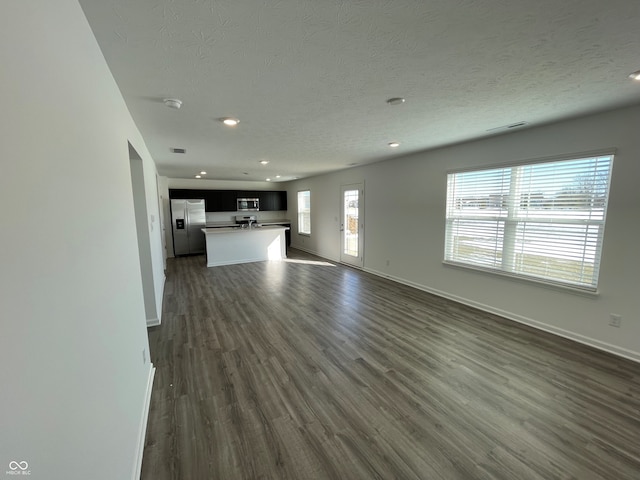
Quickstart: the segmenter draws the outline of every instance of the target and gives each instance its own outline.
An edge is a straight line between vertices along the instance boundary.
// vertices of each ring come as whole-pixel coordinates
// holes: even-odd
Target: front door
[[[363,238],[362,231],[364,226],[363,195],[363,184],[352,184],[341,186],[341,251],[340,262],[363,268]]]

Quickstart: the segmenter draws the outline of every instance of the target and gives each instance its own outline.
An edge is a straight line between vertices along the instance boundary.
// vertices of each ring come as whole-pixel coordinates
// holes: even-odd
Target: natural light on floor
[[[332,264],[327,262],[297,259],[283,259],[283,261],[290,263],[303,264],[314,265],[325,266],[329,266],[333,267],[336,266]]]

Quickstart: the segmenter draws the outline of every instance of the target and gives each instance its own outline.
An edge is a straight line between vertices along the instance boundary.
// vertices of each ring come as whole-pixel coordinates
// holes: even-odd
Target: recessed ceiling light
[[[223,123],[228,126],[235,126],[239,124],[239,119],[230,117],[225,117],[221,119],[222,123]]]
[[[629,78],[634,79],[632,80],[640,81],[640,70],[639,70],[630,74],[629,73]]]
[[[276,175],[276,178],[281,178],[281,175]]]
[[[202,177],[199,175],[194,175],[196,176],[194,177],[198,179]]]
[[[261,160],[259,163],[262,165],[266,165],[270,162],[267,160]]]
[[[167,98],[162,100],[167,107],[175,109],[180,109],[182,104],[182,101],[178,99],[174,98]]]
[[[388,143],[388,146],[392,148],[396,148],[400,146],[400,143],[398,142],[392,142]]]
[[[395,97],[387,100],[386,103],[390,105],[399,105],[404,103],[405,101],[405,99],[401,97]]]
[[[271,178],[266,178],[266,181],[269,182],[271,181]]]
[[[201,170],[200,175],[205,175],[208,173],[206,171],[202,171]]]

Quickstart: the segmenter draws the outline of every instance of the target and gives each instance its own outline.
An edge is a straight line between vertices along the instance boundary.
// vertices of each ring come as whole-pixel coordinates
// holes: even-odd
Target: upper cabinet
[[[228,190],[207,190],[205,198],[205,207],[206,211],[215,212],[233,212],[237,211],[237,192]]]
[[[201,198],[205,200],[205,209],[209,212],[237,212],[237,198],[258,198],[260,202],[260,211],[287,211],[287,191],[248,191],[226,190],[175,189],[169,189],[169,198],[174,199],[186,199]]]
[[[271,194],[276,192],[260,191],[262,192],[254,192],[257,194],[257,198],[259,198],[259,207],[260,211],[273,211],[272,204],[273,204],[272,197],[274,196]]]
[[[205,210],[211,212],[235,212],[237,209],[237,192],[234,190],[211,190],[189,189],[169,189],[169,198],[174,199],[187,199],[200,198],[205,200]]]
[[[169,199],[196,199],[205,198],[204,194],[209,191],[207,190],[183,189],[169,189]]]
[[[260,202],[260,211],[287,211],[287,191],[259,191],[261,192],[256,192]]]
[[[275,191],[273,192],[269,192],[271,195],[271,202],[270,206],[272,211],[287,211],[287,191]]]

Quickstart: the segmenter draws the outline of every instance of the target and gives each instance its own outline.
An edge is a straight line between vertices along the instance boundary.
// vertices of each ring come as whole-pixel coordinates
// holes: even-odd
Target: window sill
[[[566,284],[548,281],[534,277],[510,274],[502,271],[449,261],[443,260],[443,265],[447,267],[451,267],[464,270],[469,270],[492,275],[528,284],[532,284],[553,290],[582,296],[590,298],[596,298],[600,295],[597,289],[593,290],[585,288],[576,287]]]

